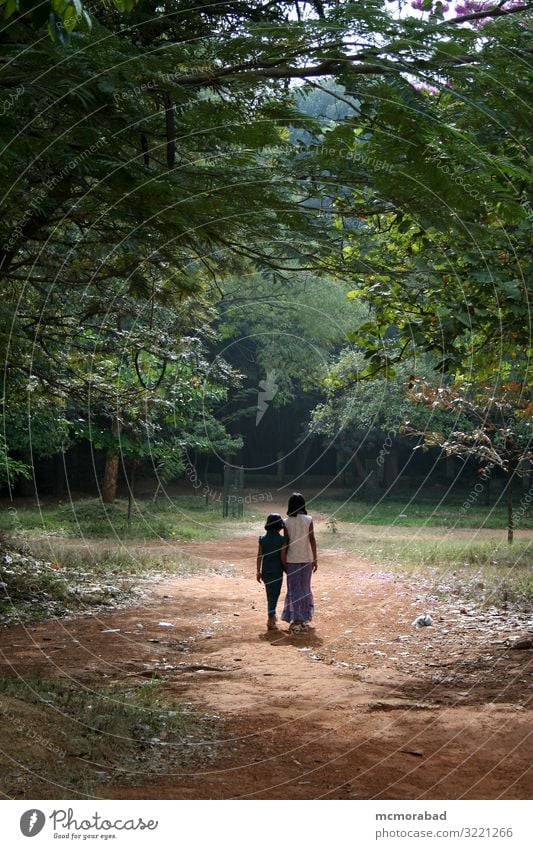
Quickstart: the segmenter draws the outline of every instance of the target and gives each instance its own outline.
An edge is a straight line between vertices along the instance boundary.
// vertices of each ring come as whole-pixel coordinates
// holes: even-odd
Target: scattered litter
[[[171,628],[175,626],[171,623],[162,621],[158,623],[159,628],[160,627],[167,627]]]
[[[400,749],[400,752],[409,754],[418,757],[423,757],[423,751],[404,749]]]
[[[158,639],[150,638],[149,637],[148,642],[154,643],[158,643],[161,641]]]
[[[120,628],[115,628],[113,629],[106,629],[101,631],[101,633],[115,633],[120,632]]]
[[[203,672],[207,671],[214,672],[227,672],[239,668],[237,667],[221,666],[199,663],[194,663],[192,664],[180,664],[174,667],[177,670],[185,672],[189,671],[198,672]]]
[[[234,612],[233,615],[237,617],[241,616],[240,615],[239,613]]]
[[[416,617],[412,624],[413,627],[420,628],[433,625],[433,621],[432,617],[428,614],[423,614]]]

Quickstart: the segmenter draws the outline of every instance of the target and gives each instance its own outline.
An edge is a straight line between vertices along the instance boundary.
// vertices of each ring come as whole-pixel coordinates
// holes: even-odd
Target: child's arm
[[[258,546],[257,559],[256,563],[257,565],[256,577],[258,582],[262,581],[261,575],[262,557],[262,547],[260,542]]]
[[[309,539],[313,556],[313,572],[316,572],[318,568],[316,539],[315,539],[313,522],[311,521],[309,528]]]

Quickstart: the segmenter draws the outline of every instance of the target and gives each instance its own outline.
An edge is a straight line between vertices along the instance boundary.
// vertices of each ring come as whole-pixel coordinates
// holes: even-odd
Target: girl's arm
[[[262,547],[260,542],[258,548],[256,566],[257,566],[256,577],[258,582],[262,581],[261,575],[262,559]]]
[[[313,556],[313,572],[316,572],[318,568],[317,555],[317,550],[316,541],[314,533],[314,526],[312,520],[309,527],[309,540]]]
[[[283,567],[285,568],[287,561],[287,555],[289,544],[289,535],[286,527],[284,526],[283,530],[284,540],[280,553],[281,562]]]
[[[288,538],[286,537],[282,545],[280,552],[280,557],[282,565],[285,568],[287,560]]]

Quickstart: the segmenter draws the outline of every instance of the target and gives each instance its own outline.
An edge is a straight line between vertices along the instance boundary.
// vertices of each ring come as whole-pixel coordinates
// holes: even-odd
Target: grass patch
[[[34,557],[56,563],[74,579],[77,575],[94,579],[137,578],[178,575],[182,576],[199,573],[211,567],[207,561],[183,552],[175,553],[156,552],[133,546],[101,546],[95,548],[54,540],[52,544],[46,541],[29,540],[24,549]]]
[[[0,530],[13,532],[21,536],[27,534],[85,538],[114,538],[118,540],[150,540],[159,539],[170,540],[215,539],[226,534],[229,524],[222,519],[220,504],[205,504],[203,499],[185,496],[171,499],[161,498],[156,501],[135,501],[130,522],[128,519],[128,507],[126,499],[118,499],[112,504],[105,504],[98,499],[87,499],[65,503],[19,506],[0,513]]]
[[[116,683],[106,687],[85,686],[80,683],[58,679],[0,677],[0,724],[11,723],[10,733],[3,733],[4,749],[12,749],[16,765],[7,761],[1,766],[3,791],[9,796],[31,798],[78,798],[96,793],[106,796],[102,786],[138,781],[188,765],[202,766],[213,757],[216,737],[214,721],[188,711],[183,705],[168,703],[162,691],[165,682],[153,681],[125,686]],[[32,767],[29,774],[25,766]]]
[[[533,541],[517,541],[510,547],[503,538],[478,541],[458,538],[427,539],[414,537],[410,539],[356,534],[344,531],[340,534],[330,536],[332,546],[348,550],[359,556],[397,572],[407,573],[414,578],[429,583],[438,594],[455,595],[462,598],[476,600],[481,606],[514,604],[528,610],[533,600]]]
[[[468,492],[458,497],[456,493],[446,499],[426,501],[405,499],[389,499],[385,498],[374,504],[358,500],[346,501],[343,497],[319,498],[310,502],[310,512],[322,512],[338,521],[369,525],[393,525],[399,527],[416,527],[427,526],[453,528],[477,528],[505,529],[507,524],[507,511],[502,497],[494,506],[486,506],[468,501]],[[527,514],[521,518],[520,528],[527,529],[533,528],[533,517]],[[517,492],[516,501],[516,509],[520,508],[520,498]]]

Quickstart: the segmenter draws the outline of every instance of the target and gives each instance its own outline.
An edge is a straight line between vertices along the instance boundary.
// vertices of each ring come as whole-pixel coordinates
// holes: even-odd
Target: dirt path
[[[142,775],[102,789],[101,796],[120,798],[529,798],[533,788],[531,722],[532,651],[509,651],[504,639],[524,629],[526,618],[489,611],[482,615],[452,597],[447,604],[424,598],[424,590],[369,566],[344,552],[324,549],[314,584],[316,609],[315,630],[291,638],[284,632],[265,632],[264,592],[254,579],[255,530],[246,536],[181,546],[189,553],[227,568],[227,572],[160,581],[146,605],[98,616],[8,628],[8,642],[4,631],[2,673],[67,675],[80,682],[119,681],[129,676],[164,675],[166,697],[190,703],[219,718],[222,741],[215,762],[196,773],[164,775],[147,785]],[[415,616],[430,609],[435,619],[434,627],[417,630],[410,626]]]

